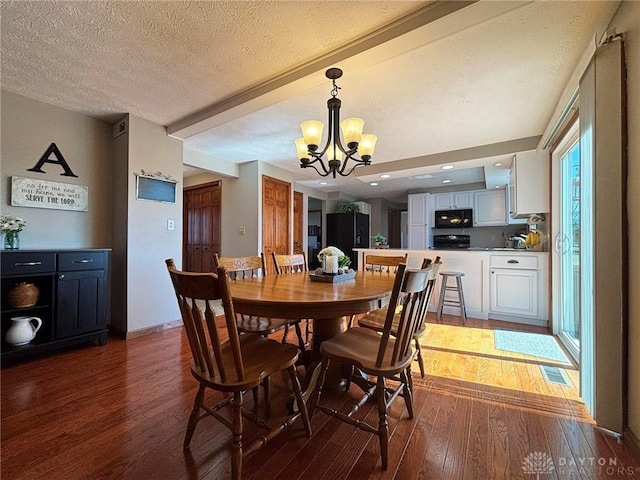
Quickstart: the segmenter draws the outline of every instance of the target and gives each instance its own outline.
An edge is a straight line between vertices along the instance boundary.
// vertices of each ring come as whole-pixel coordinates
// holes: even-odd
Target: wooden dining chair
[[[187,427],[183,447],[188,450],[196,426],[200,420],[208,416],[213,416],[233,432],[231,463],[232,479],[241,479],[242,459],[265,445],[271,439],[291,426],[298,418],[302,418],[307,435],[311,437],[311,428],[306,405],[301,390],[295,367],[299,352],[294,346],[280,343],[256,334],[238,334],[235,315],[230,292],[229,277],[224,266],[219,266],[216,273],[196,273],[182,272],[176,269],[173,259],[167,259],[166,263],[174,288],[192,355],[190,369],[199,386]],[[296,412],[289,414],[282,422],[272,427],[258,415],[256,392],[260,384],[271,375],[280,371],[288,373],[297,404]],[[268,432],[245,448],[243,441],[243,416]],[[216,404],[210,406],[205,403],[204,398],[206,389],[223,392],[224,398]],[[216,300],[221,300],[224,310],[224,321],[221,325],[217,323],[212,304]],[[252,412],[244,407],[244,393],[249,390],[254,391],[254,407]],[[227,406],[231,407],[232,421],[221,415],[218,411]]]
[[[216,253],[214,256],[214,263],[215,267],[224,266],[229,276],[232,280],[238,280],[267,275],[264,259],[264,255],[249,256],[241,257],[221,257]],[[265,336],[287,328],[289,324],[289,320],[278,318],[271,318],[237,314],[236,317],[236,322],[238,330],[243,333],[253,333]]]
[[[387,413],[393,401],[400,395],[404,398],[409,418],[413,419],[411,365],[414,353],[411,346],[412,337],[419,320],[420,302],[428,285],[429,269],[412,270],[406,268],[406,264],[400,264],[395,275],[394,284],[382,334],[368,328],[354,327],[323,342],[320,347],[322,361],[319,379],[310,399],[309,412],[311,416],[318,410],[365,431],[378,435],[383,469],[387,470],[389,432],[387,418]],[[336,410],[336,399],[332,398],[333,405],[321,403],[323,386],[329,366],[334,361],[348,367],[354,367],[369,376],[366,380],[361,378],[359,383],[366,382],[366,390],[364,396],[356,402],[348,412]],[[371,396],[375,399],[378,407],[379,422],[377,427],[352,417]],[[390,333],[395,319],[395,312],[398,305],[402,307],[396,326],[396,337]],[[398,383],[395,388],[387,384],[387,379]]]
[[[294,274],[308,272],[308,267],[305,253],[297,254],[277,254],[272,251],[272,258],[277,274]],[[289,324],[294,326],[298,341],[301,349],[305,350],[305,346],[308,344],[310,336],[310,328],[308,319],[302,319],[298,320],[290,320]],[[303,320],[305,323],[305,336],[303,337],[300,325]],[[285,330],[285,339],[286,337],[289,330]]]
[[[406,263],[408,256],[406,253],[402,256],[366,255],[364,255],[364,269],[372,271],[389,272],[396,273],[398,266],[402,263]]]
[[[429,268],[429,273],[428,286],[423,295],[418,323],[416,329],[413,334],[414,346],[416,353],[416,359],[419,365],[421,377],[424,378],[425,373],[424,362],[421,351],[420,339],[422,338],[426,330],[426,320],[431,299],[436,282],[438,272],[442,263],[440,257],[436,256],[433,262],[429,259],[423,259],[421,269]],[[371,312],[359,319],[358,326],[372,329],[381,333],[384,329],[387,311],[386,307]],[[395,312],[395,316],[391,334],[396,335],[399,312]]]
[[[272,256],[276,271],[277,274],[294,273],[308,272],[306,256],[304,252],[300,254],[277,254],[272,251]]]

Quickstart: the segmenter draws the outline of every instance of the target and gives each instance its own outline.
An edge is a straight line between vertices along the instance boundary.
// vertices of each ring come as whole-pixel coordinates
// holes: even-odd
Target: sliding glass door
[[[554,282],[557,299],[554,303],[554,331],[577,362],[579,358],[581,330],[580,320],[581,316],[580,300],[581,296],[581,261],[580,257],[581,245],[580,231],[581,221],[581,203],[580,186],[581,178],[580,147],[577,124],[566,135],[553,154],[553,184],[557,190],[554,195],[555,219],[553,228],[554,240]]]

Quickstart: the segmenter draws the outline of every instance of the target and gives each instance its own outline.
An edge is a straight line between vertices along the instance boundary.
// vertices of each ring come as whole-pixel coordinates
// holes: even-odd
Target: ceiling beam
[[[348,69],[350,74],[359,71],[422,45],[430,43],[520,7],[528,2],[480,2],[476,0],[463,1],[459,0],[447,1],[437,0],[402,18],[368,34],[360,39],[246,90],[174,123],[167,127],[168,135],[178,138],[185,139],[234,120],[294,96],[326,84],[324,70],[339,63],[343,69]]]
[[[355,177],[365,182],[378,179],[380,174],[389,173],[396,177],[405,177],[427,173],[435,166],[465,161],[487,158],[502,155],[513,154],[518,152],[536,149],[541,139],[541,135],[519,139],[439,153],[382,163],[375,163],[364,169],[354,171]]]

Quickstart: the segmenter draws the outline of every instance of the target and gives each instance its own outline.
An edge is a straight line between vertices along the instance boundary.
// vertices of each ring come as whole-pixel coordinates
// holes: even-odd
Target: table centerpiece
[[[320,281],[333,283],[348,280],[355,277],[355,270],[349,268],[351,262],[350,258],[346,255],[339,248],[332,246],[328,246],[320,251],[317,257],[322,266],[310,273],[310,278],[314,281]]]

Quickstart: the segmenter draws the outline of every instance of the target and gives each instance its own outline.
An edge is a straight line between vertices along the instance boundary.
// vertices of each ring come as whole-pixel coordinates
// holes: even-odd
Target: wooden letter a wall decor
[[[77,177],[73,172],[69,166],[58,148],[55,143],[51,143],[51,144],[42,156],[36,165],[28,170],[36,172],[47,173],[42,170],[42,166],[46,163],[50,163],[57,164],[61,165],[64,170],[60,175],[64,176]],[[52,154],[55,156],[57,160],[53,160],[48,157]]]

